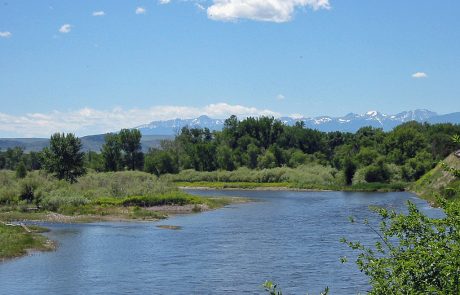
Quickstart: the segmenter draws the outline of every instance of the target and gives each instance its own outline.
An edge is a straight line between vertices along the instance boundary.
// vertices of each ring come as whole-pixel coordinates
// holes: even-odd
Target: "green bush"
[[[43,209],[51,211],[57,211],[62,210],[66,207],[76,207],[85,205],[91,202],[86,198],[74,192],[64,189],[61,190],[53,191],[41,201],[41,205]]]
[[[313,184],[322,185],[340,184],[343,180],[338,177],[338,171],[334,168],[318,165],[320,164],[311,164],[309,165],[302,165],[296,168],[280,167],[270,169],[252,170],[245,167],[239,168],[234,171],[224,171],[200,172],[193,170],[185,170],[175,175],[167,175],[162,178],[178,182],[242,182],[265,183],[276,183],[287,182],[292,183],[298,186],[309,186]]]
[[[170,193],[162,195],[150,196],[135,196],[126,198],[121,201],[122,205],[127,206],[149,207],[153,206],[174,205],[178,205],[180,206],[190,204],[196,204],[198,201],[198,199],[188,195],[188,194],[181,192],[173,192],[175,193]]]

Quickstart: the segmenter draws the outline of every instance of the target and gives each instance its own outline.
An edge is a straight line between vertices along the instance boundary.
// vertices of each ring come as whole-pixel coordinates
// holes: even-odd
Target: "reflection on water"
[[[404,210],[407,199],[413,201],[430,214],[441,214],[438,210],[432,209],[424,202],[407,193],[288,192],[224,191],[192,191],[197,194],[208,195],[246,196],[261,202],[234,205],[215,211],[176,217],[156,223],[49,224],[52,230],[49,234],[50,238],[59,242],[59,250],[49,253],[41,253],[0,264],[0,294],[11,294],[263,294],[262,283],[266,280],[273,280],[280,284],[285,294],[319,293],[325,286],[329,286],[332,294],[354,294],[368,290],[367,278],[359,272],[353,263],[341,264],[339,260],[340,256],[348,256],[352,262],[355,254],[338,241],[342,236],[369,244],[377,238],[367,227],[348,223],[348,215],[377,220],[368,208],[369,204]],[[180,226],[182,230],[166,230],[156,226],[161,225]]]

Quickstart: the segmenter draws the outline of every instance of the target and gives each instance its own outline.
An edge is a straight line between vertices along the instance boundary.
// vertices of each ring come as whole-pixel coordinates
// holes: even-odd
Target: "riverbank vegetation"
[[[362,128],[355,133],[333,132],[326,133],[306,128],[300,123],[293,126],[286,126],[280,121],[265,117],[257,118],[248,118],[239,122],[234,116],[226,120],[222,131],[212,132],[206,129],[192,129],[184,128],[174,141],[163,142],[160,148],[151,150],[145,157],[145,170],[158,175],[167,175],[168,179],[187,186],[194,182],[205,183],[229,183],[228,186],[240,186],[235,183],[271,183],[275,185],[288,182],[288,187],[317,189],[376,190],[400,189],[417,180],[448,155],[454,146],[451,140],[453,135],[460,132],[460,125],[442,124],[433,125],[410,122],[401,125],[389,132],[385,132],[380,129],[369,127]]]
[[[361,225],[367,230],[374,232],[377,240],[373,246],[356,241],[351,241],[344,237],[340,241],[358,252],[356,263],[360,271],[368,276],[371,288],[367,293],[376,295],[391,294],[460,294],[460,288],[460,202],[458,197],[460,193],[460,162],[458,153],[451,155],[413,185],[413,189],[437,199],[437,203],[443,210],[443,215],[435,218],[426,215],[419,210],[415,204],[409,201],[407,213],[396,212],[387,208],[375,207],[371,209],[381,218],[378,225],[368,220],[357,220],[350,215],[350,221]],[[268,294],[275,295],[283,294],[275,283],[266,282],[263,286]],[[460,145],[460,136],[453,136],[452,140],[455,145]],[[348,257],[341,257],[342,263],[347,263]],[[324,294],[328,294],[329,288],[325,288]],[[442,190],[448,190],[447,194]]]
[[[436,201],[436,196],[442,196],[449,200],[453,200],[460,199],[460,179],[451,173],[451,171],[446,171],[445,166],[460,170],[460,158],[451,153],[443,162],[436,165],[436,167],[424,175],[418,180],[410,185],[409,189],[423,198],[428,200],[434,204]]]
[[[165,212],[158,212],[149,210],[150,207],[168,205],[172,206],[197,205],[197,211],[202,204],[211,209],[228,204],[226,200],[193,196],[181,191],[173,184],[148,173],[137,171],[125,171],[101,173],[91,172],[78,178],[78,182],[71,182],[57,179],[45,171],[34,171],[27,174],[24,178],[18,179],[13,171],[0,171],[0,219],[10,220],[29,216],[25,219],[47,219],[43,213],[50,212],[72,216],[89,216],[94,218],[149,219],[166,218]]]
[[[411,122],[400,125],[388,133],[377,128],[363,127],[355,133],[337,132],[322,132],[306,128],[300,122],[293,126],[288,126],[279,121],[269,117],[250,118],[240,121],[234,116],[226,120],[222,131],[183,128],[174,140],[163,141],[159,147],[143,154],[140,141],[142,136],[138,130],[123,129],[118,133],[108,134],[100,152],[91,151],[86,153],[80,152],[81,144],[73,135],[53,135],[50,142],[50,147],[39,153],[24,154],[20,148],[9,149],[0,153],[0,169],[16,170],[18,177],[24,177],[30,171],[44,169],[59,178],[74,181],[87,171],[102,172],[111,172],[131,170],[145,171],[173,182],[188,183],[198,182],[259,183],[289,183],[288,187],[319,189],[352,189],[357,188],[374,190],[380,186],[383,190],[394,187],[398,190],[407,184],[415,182],[447,156],[454,147],[450,137],[460,132],[460,126],[451,124],[438,124],[434,125]],[[61,157],[72,160],[63,167],[58,162]],[[68,155],[56,155],[59,150],[71,151]],[[65,175],[66,171],[71,171],[69,175]]]
[[[45,251],[54,249],[53,243],[43,236],[38,233],[45,233],[46,229],[36,226],[29,226],[25,228],[15,225],[7,225],[6,223],[0,222],[0,261],[21,256],[27,253],[27,251]]]
[[[358,241],[350,241],[344,238],[342,242],[359,252],[356,262],[360,270],[369,277],[372,288],[369,294],[460,294],[460,240],[459,236],[460,226],[460,203],[457,197],[460,192],[458,186],[451,187],[450,198],[442,198],[436,192],[446,185],[457,185],[460,178],[460,171],[457,159],[451,157],[447,158],[449,162],[441,164],[428,175],[421,179],[424,189],[427,181],[437,180],[441,183],[439,187],[435,187],[429,192],[424,190],[424,193],[430,193],[437,197],[437,203],[443,210],[443,216],[439,218],[432,218],[424,214],[412,203],[408,201],[408,213],[404,214],[383,208],[374,208],[381,221],[377,229],[367,220],[362,221],[363,225],[376,233],[379,238],[373,248]],[[460,144],[460,136],[453,137],[455,143]],[[343,263],[348,259],[342,258]],[[351,222],[356,222],[353,217]]]

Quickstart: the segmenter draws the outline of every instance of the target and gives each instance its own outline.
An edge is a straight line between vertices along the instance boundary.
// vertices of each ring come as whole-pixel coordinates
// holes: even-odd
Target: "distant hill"
[[[389,131],[400,124],[411,121],[434,123],[449,123],[460,124],[460,112],[443,115],[439,115],[429,110],[419,109],[420,110],[407,111],[392,115],[383,114],[377,111],[370,111],[364,114],[360,114],[350,113],[342,117],[338,117],[322,116],[310,118],[302,118],[282,117],[278,119],[288,125],[293,125],[297,122],[303,122],[306,127],[326,132],[336,131],[349,132],[355,132],[362,127],[366,126],[370,126]],[[225,120],[219,119],[213,119],[207,116],[201,116],[194,119],[178,119],[162,121],[154,121],[150,123],[136,127],[144,134],[149,135],[173,135],[178,133],[183,127],[187,126],[193,128],[208,128],[211,130],[222,130]]]
[[[49,145],[49,138],[4,138],[0,140],[0,149],[4,150],[8,148],[21,147],[27,152],[34,151],[40,151],[45,147]],[[89,136],[81,137],[82,142],[84,151],[99,151],[104,143],[105,134],[99,135],[93,135]],[[158,147],[161,140],[169,139],[173,139],[173,136],[167,135],[143,135],[141,142],[143,151],[148,151],[149,148],[154,147]]]
[[[440,163],[435,168],[430,171],[423,176],[413,184],[410,189],[421,197],[432,202],[436,202],[436,195],[444,194],[447,189],[451,188],[459,190],[460,188],[460,179],[455,178],[453,175],[445,171]],[[460,169],[460,158],[451,153],[443,162],[445,163],[450,167]],[[455,195],[451,198],[460,198],[460,195]]]

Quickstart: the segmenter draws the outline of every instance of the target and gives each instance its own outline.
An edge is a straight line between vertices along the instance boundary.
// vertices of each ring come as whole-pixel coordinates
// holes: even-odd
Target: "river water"
[[[233,205],[218,210],[197,214],[178,216],[159,222],[68,224],[43,224],[52,229],[48,236],[60,244],[56,252],[37,253],[0,264],[0,294],[265,294],[261,285],[266,280],[277,281],[285,294],[317,294],[328,285],[332,294],[350,294],[365,293],[369,288],[367,278],[361,274],[354,263],[355,254],[339,241],[342,236],[371,245],[378,238],[369,228],[359,224],[350,224],[347,217],[354,216],[358,219],[370,218],[372,224],[379,220],[369,209],[370,204],[402,211],[409,199],[430,215],[440,214],[439,210],[430,208],[425,202],[408,193],[297,192],[281,191],[191,191],[195,194],[214,196],[243,196],[256,200],[250,203]],[[159,224],[182,226],[181,230],[158,229]],[[349,257],[350,262],[343,264],[339,261],[342,256]]]

